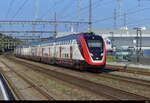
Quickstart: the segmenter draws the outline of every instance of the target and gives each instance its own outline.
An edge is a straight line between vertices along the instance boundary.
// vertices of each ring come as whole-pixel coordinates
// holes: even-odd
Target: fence
[[[139,50],[137,53],[136,49],[130,48],[125,48],[127,49],[121,48],[116,48],[115,50],[110,52],[111,51],[107,52],[107,61],[120,62],[130,62],[144,64],[150,64],[150,50],[143,50],[140,52]]]

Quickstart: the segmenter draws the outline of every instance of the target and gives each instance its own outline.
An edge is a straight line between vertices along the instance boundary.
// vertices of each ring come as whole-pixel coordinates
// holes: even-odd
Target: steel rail
[[[11,60],[15,62],[30,68],[31,69],[35,70],[48,75],[48,76],[52,76],[56,78],[69,83],[75,85],[84,89],[86,89],[95,93],[100,94],[98,95],[103,95],[109,98],[117,100],[150,100],[150,98],[132,93],[128,91],[116,88],[93,82],[88,80],[82,79],[81,78],[66,74],[62,73],[52,70],[39,66],[38,66],[34,64],[29,63],[14,59],[13,57],[13,59],[9,57],[9,60]]]
[[[121,81],[128,83],[132,84],[130,83],[134,84],[139,85],[146,87],[150,87],[150,82],[149,84],[150,81],[146,80],[143,80],[129,77],[117,75],[112,74],[108,74],[104,73],[105,74],[99,74],[100,77],[109,78],[109,79],[113,79]]]
[[[25,79],[27,78],[23,76],[13,69],[10,69],[13,67],[11,67],[3,61],[1,60],[0,60],[3,64],[17,75],[20,77],[34,88],[45,97],[49,100],[55,100],[48,92],[43,90],[31,81],[32,80],[27,79]]]
[[[106,69],[111,70],[116,70],[120,72],[125,72],[130,73],[143,75],[150,76],[150,72],[146,72],[137,70],[132,70],[126,69],[123,67],[118,67],[120,68],[116,67],[106,67]],[[133,68],[134,68],[134,67],[133,66]]]

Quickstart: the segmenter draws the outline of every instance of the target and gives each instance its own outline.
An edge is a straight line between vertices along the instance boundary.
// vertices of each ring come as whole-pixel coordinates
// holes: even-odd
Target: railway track
[[[13,72],[19,77],[29,84],[29,85],[35,89],[48,100],[56,100],[46,91],[45,91],[38,86],[31,80],[27,79],[27,77],[22,76],[22,75],[13,69],[10,69],[13,67],[11,67],[3,61],[1,59],[0,62],[1,62],[8,68]],[[18,89],[17,91],[15,90],[14,90],[16,94],[17,94],[21,97],[20,99],[24,100],[23,94],[22,96],[20,93],[18,94]],[[7,78],[6,75],[5,77]],[[7,80],[9,81],[8,78]],[[12,86],[14,87],[14,85]],[[3,72],[3,74],[4,74],[4,73]],[[15,89],[16,89],[17,88],[15,88]],[[13,89],[14,89],[14,88],[13,88]]]
[[[106,67],[106,69],[111,70],[115,70],[121,72],[131,73],[136,74],[148,76],[150,76],[150,73],[148,72],[140,71],[136,70],[132,70],[126,69],[122,67],[122,68],[108,67]]]
[[[135,79],[137,78],[126,77],[118,75],[110,74],[106,73],[108,74],[102,73],[104,74],[99,74],[99,76],[106,78],[117,80],[122,82],[131,83],[129,84],[133,83],[132,84],[140,85],[146,87],[148,87],[149,89],[150,85],[149,81],[145,80]]]
[[[97,94],[102,95],[109,98],[109,99],[118,100],[150,100],[150,98],[140,95],[138,95],[133,93],[129,93],[131,92],[120,89],[105,85],[98,83],[93,82],[88,80],[82,79],[81,78],[66,74],[62,73],[52,70],[33,64],[21,61],[18,60],[13,58],[13,60],[11,57],[7,57],[8,59],[12,61],[20,64],[30,68],[31,69],[35,70],[48,75],[48,76],[52,76],[56,78],[65,82],[67,82],[71,84],[75,85],[79,87],[93,92]]]

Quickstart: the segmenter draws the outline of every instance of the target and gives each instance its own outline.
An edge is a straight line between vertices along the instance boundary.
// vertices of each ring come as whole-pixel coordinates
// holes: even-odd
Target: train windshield
[[[102,53],[103,55],[103,40],[100,36],[92,35],[88,35],[90,36],[85,36],[85,39],[89,50],[90,54],[94,61],[95,60],[101,60],[103,56]]]
[[[85,36],[85,38],[87,45],[89,49],[102,49],[103,47],[103,39],[99,36],[93,35],[91,36]]]
[[[102,45],[102,42],[99,40],[87,40],[88,47],[91,48],[99,48],[100,47],[101,49]]]

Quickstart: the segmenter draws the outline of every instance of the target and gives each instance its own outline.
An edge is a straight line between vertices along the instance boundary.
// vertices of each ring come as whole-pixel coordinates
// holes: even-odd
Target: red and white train
[[[72,34],[67,36],[61,37],[54,39],[42,42],[39,42],[26,45],[20,45],[15,49],[14,54],[18,57],[24,58],[28,59],[42,62],[50,64],[58,64],[64,66],[74,67],[74,68],[82,70],[86,69],[97,70],[104,68],[106,63],[106,46],[104,41],[102,37],[93,33],[80,33],[78,34]]]

